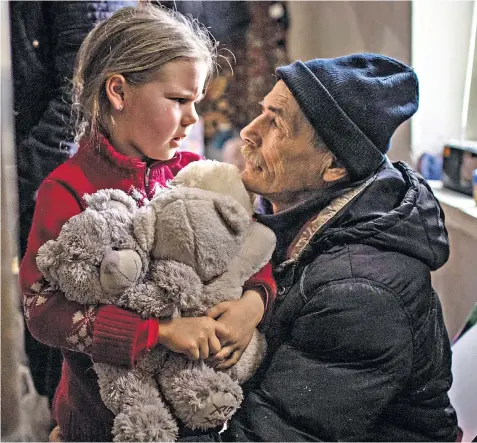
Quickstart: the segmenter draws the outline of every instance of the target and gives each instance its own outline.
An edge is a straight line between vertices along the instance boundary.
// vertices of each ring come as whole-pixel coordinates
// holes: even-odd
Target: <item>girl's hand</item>
[[[250,342],[256,327],[262,319],[264,312],[264,306],[262,298],[259,292],[255,290],[246,290],[239,300],[223,302],[215,306],[209,310],[208,316],[227,326],[229,331],[229,335],[219,335],[220,340],[223,347],[220,351],[210,357],[206,362],[216,369],[223,370],[230,368],[238,362],[242,354]]]
[[[206,359],[209,355],[218,353],[221,348],[219,337],[230,336],[229,328],[224,324],[204,315],[203,317],[183,317],[160,321],[158,343],[166,347],[172,351],[183,354],[195,360],[202,359]]]

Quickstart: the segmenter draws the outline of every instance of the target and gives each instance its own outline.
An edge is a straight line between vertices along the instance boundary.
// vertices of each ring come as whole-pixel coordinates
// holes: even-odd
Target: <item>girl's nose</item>
[[[187,110],[183,116],[183,125],[185,126],[189,126],[196,123],[197,122],[199,118],[194,104],[192,104],[192,106]]]

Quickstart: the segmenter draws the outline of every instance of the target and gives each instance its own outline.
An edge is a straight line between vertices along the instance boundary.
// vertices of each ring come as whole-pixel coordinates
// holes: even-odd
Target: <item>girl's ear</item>
[[[120,112],[124,107],[124,99],[125,91],[127,87],[127,82],[123,75],[119,74],[112,74],[106,81],[105,87],[106,89],[106,94],[111,105],[113,109]]]

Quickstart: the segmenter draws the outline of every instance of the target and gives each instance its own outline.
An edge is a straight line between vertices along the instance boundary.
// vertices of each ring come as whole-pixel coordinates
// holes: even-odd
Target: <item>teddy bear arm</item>
[[[245,280],[241,275],[239,266],[231,269],[230,269],[213,281],[204,285],[201,298],[206,311],[219,303],[225,301],[237,300],[241,298],[243,291],[242,287]]]
[[[203,310],[202,295],[203,284],[199,276],[191,266],[172,260],[155,260],[152,264],[150,274],[151,279],[155,284],[160,294],[169,304],[173,304],[181,311]]]
[[[130,289],[126,290],[120,297],[118,301],[118,305],[132,310],[136,312],[144,318],[146,319],[151,317],[158,318],[173,315],[171,314],[177,310],[177,302],[162,288],[151,281],[139,284]]]

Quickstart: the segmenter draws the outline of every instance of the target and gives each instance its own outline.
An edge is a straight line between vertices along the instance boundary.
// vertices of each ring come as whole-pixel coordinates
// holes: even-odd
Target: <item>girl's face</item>
[[[205,63],[188,60],[178,60],[167,63],[158,73],[152,81],[140,86],[133,86],[121,81],[121,75],[107,83],[107,91],[112,107],[112,115],[113,121],[111,135],[111,142],[118,151],[128,156],[142,159],[146,157],[157,160],[168,160],[172,158],[198,118],[194,105],[202,98],[207,74],[207,68]]]

